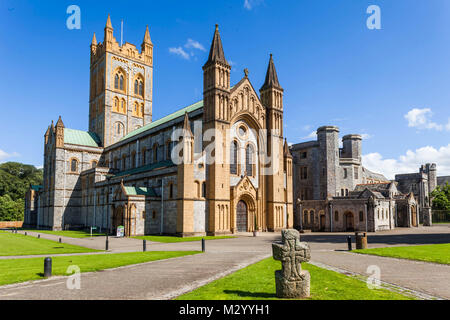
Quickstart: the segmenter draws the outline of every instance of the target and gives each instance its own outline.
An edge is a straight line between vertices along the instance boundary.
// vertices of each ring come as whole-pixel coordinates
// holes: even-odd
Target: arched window
[[[98,163],[97,161],[93,160],[91,163],[91,168],[96,168]]]
[[[143,96],[144,95],[143,92],[143,82],[141,81],[139,81],[139,95]]]
[[[141,153],[142,165],[146,165],[146,158],[147,160],[146,155],[146,148],[143,148]]]
[[[138,116],[138,110],[139,106],[138,102],[136,102],[134,103],[133,116]]]
[[[122,157],[122,170],[125,170],[126,168],[126,157],[125,153]]]
[[[310,221],[311,225],[314,225],[314,210],[311,210],[310,213]]]
[[[116,97],[114,97],[113,107],[113,111],[115,112],[119,112],[119,99]]]
[[[206,198],[206,182],[203,182],[202,185],[202,197]]]
[[[230,157],[230,174],[235,174],[236,176],[238,169],[237,171],[238,152],[238,143],[235,141],[234,140],[231,144]]]
[[[124,77],[122,74],[120,77],[120,90],[122,90],[123,92],[124,88]]]
[[[121,108],[120,112],[125,114],[126,112],[126,104],[125,99],[122,99],[121,102]]]
[[[158,160],[158,146],[156,143],[153,147],[153,161],[155,164]]]
[[[115,89],[119,89],[119,74],[116,74],[115,77],[114,87]]]
[[[253,146],[249,144],[246,148],[246,171],[248,176],[253,176],[254,174],[253,170],[254,160],[254,150]]]
[[[138,94],[138,89],[139,83],[137,79],[136,78],[134,85],[134,94],[138,95],[136,94]]]
[[[70,168],[71,172],[78,172],[78,160],[76,159],[71,159],[71,164]]]
[[[172,199],[173,197],[173,185],[174,184],[170,183],[169,188],[169,199]]]

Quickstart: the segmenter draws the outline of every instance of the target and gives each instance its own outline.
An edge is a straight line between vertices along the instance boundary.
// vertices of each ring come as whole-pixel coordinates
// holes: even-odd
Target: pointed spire
[[[220,36],[219,31],[217,23],[216,26],[211,46],[209,55],[208,60],[205,65],[206,65],[213,62],[220,62],[228,65],[228,62],[226,61]]]
[[[108,28],[113,29],[111,21],[110,14],[108,14],[108,16],[106,24],[106,28]]]
[[[62,127],[63,128],[65,127],[61,117],[60,115],[59,118],[56,124],[56,128]]]
[[[148,26],[147,24],[144,38],[143,43],[147,43],[150,44],[152,43],[151,40]]]
[[[184,131],[186,135],[193,136],[190,126],[189,117],[188,118],[188,113],[186,110],[185,114],[183,127],[183,131]]]
[[[275,67],[272,54],[270,54],[270,58],[268,67],[264,84],[260,90],[264,90],[270,88],[275,88],[282,89],[279,83],[276,70]]]
[[[284,156],[287,157],[291,157],[292,159],[292,156],[290,152],[290,150],[286,139],[285,137],[284,146]]]
[[[49,125],[48,128],[44,136],[47,137],[49,136],[51,127]]]
[[[95,32],[94,32],[92,41],[91,45],[96,46],[97,45],[97,41]]]

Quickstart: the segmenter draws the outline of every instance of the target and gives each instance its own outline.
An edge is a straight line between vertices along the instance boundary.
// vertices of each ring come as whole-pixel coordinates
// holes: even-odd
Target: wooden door
[[[244,201],[240,201],[237,205],[236,214],[236,223],[237,231],[240,232],[247,232],[248,230],[248,212],[246,203]]]

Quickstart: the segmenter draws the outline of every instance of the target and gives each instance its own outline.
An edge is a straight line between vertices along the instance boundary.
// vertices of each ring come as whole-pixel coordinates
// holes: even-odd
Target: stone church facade
[[[108,16],[103,43],[98,43],[95,34],[91,45],[89,117],[89,132],[66,128],[60,116],[56,124],[52,122],[45,134],[44,155],[44,185],[39,191],[38,209],[34,210],[36,217],[25,217],[34,226],[56,230],[94,226],[114,233],[118,226],[125,226],[125,236],[152,234],[170,234],[182,236],[228,234],[258,230],[263,231],[276,231],[293,226],[294,217],[293,210],[292,157],[283,134],[283,90],[279,83],[272,55],[270,59],[265,81],[258,95],[249,79],[247,69],[243,78],[234,87],[230,86],[230,65],[226,60],[218,28],[215,29],[208,59],[203,68],[203,100],[183,108],[159,120],[152,120],[153,82],[153,44],[147,27],[140,52],[134,45],[127,43],[120,46],[114,37],[111,21]]]

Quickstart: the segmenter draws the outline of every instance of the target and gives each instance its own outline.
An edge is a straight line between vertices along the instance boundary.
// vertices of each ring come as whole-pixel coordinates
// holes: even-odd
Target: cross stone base
[[[310,296],[310,275],[308,271],[304,270],[300,271],[300,279],[298,280],[290,281],[282,276],[284,275],[281,270],[275,271],[276,293],[277,298],[286,298],[290,299],[295,298],[306,298]]]

